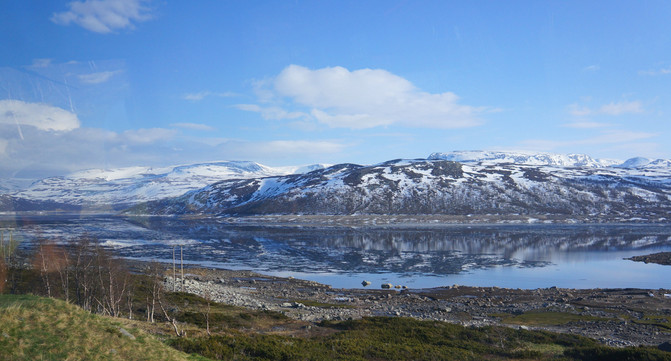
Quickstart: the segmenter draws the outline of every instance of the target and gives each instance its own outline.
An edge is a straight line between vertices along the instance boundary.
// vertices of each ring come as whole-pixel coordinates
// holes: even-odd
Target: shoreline
[[[323,215],[303,214],[236,215],[207,215],[203,214],[179,215],[124,214],[123,211],[83,211],[34,211],[0,212],[0,220],[7,221],[11,219],[53,217],[63,218],[82,217],[102,217],[132,219],[161,219],[185,221],[210,221],[238,226],[258,226],[299,228],[306,227],[331,228],[421,228],[475,226],[592,226],[671,226],[671,220],[664,217],[621,217],[609,215],[594,216],[582,215],[569,216],[557,215],[538,215],[534,214],[524,215],[517,214],[505,215],[478,214],[456,215],[428,214],[400,214],[396,215],[374,214]]]
[[[365,288],[336,288],[313,281],[267,275],[245,270],[212,269],[190,266],[185,268],[184,291],[208,298],[216,302],[253,309],[275,311],[312,326],[323,320],[345,320],[373,316],[404,317],[453,323],[473,327],[496,325],[518,328],[577,334],[595,339],[606,345],[619,347],[643,345],[656,346],[668,341],[671,324],[671,290],[627,288],[619,289],[582,289],[556,288],[518,289],[490,287],[453,286],[423,289],[381,289],[379,285],[373,284]],[[167,291],[182,291],[182,282],[178,275],[177,284],[172,283],[172,265],[163,264],[166,268],[165,286]],[[134,261],[134,266],[141,268],[147,265],[141,261]]]

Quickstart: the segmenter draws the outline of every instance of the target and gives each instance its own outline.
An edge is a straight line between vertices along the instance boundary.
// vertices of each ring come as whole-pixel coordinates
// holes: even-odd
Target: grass
[[[492,314],[491,316],[500,318],[502,323],[507,324],[535,326],[557,326],[567,324],[571,322],[586,321],[594,322],[595,321],[606,321],[609,319],[586,315],[582,315],[565,312],[543,311],[530,311],[518,315],[506,314]]]
[[[253,310],[212,302],[193,294],[177,292],[165,292],[164,304],[169,313],[177,318],[179,329],[186,331],[187,337],[176,337],[172,326],[158,313],[156,323],[145,322],[148,279],[141,275],[134,275],[134,312],[136,320],[98,316],[59,300],[28,295],[0,295],[0,360],[205,360],[209,359],[238,360],[326,360],[509,360],[671,360],[671,353],[645,347],[616,349],[601,346],[595,340],[575,335],[492,327],[475,328],[434,321],[420,321],[412,319],[376,317],[338,322],[326,321],[316,325],[291,319],[278,312]],[[518,315],[503,314],[495,315],[510,324],[541,325],[560,325],[577,321],[599,321],[608,319],[560,312],[537,312]],[[650,316],[636,321],[664,327],[671,319],[665,316]],[[21,278],[25,293],[36,286],[34,278],[28,272]],[[293,300],[308,306],[329,308],[350,306],[346,305]],[[205,330],[207,316],[212,336],[208,336]],[[135,336],[135,340],[123,335],[122,328]],[[467,314],[462,314],[464,320],[471,317]]]
[[[671,360],[671,353],[644,347],[617,349],[602,346],[594,340],[576,335],[510,329],[505,327],[489,327],[475,328],[434,321],[422,321],[406,318],[375,317],[345,321],[325,321],[313,327],[322,331],[284,334],[276,332],[256,331],[303,325],[280,314],[258,311],[250,311],[227,305],[210,303],[211,328],[216,328],[212,337],[205,334],[200,317],[207,300],[189,293],[166,294],[171,303],[179,306],[182,326],[190,336],[178,338],[171,335],[172,331],[165,322],[149,323],[138,320],[117,319],[95,315],[59,300],[28,295],[0,295],[0,360],[11,360],[271,360],[510,360]],[[573,316],[560,313],[544,312],[510,316],[519,320],[544,323],[571,322]],[[135,340],[123,335],[122,328],[134,335]],[[212,327],[220,321],[224,324]]]
[[[209,322],[211,332],[219,332],[234,329],[259,330],[269,330],[280,325],[284,326],[295,321],[280,313],[271,311],[259,310],[253,310],[209,301]],[[166,293],[166,298],[169,303],[176,306],[179,310],[176,315],[176,319],[202,329],[206,328],[206,322],[208,302],[205,298],[193,294],[180,292]]]
[[[655,315],[645,315],[640,319],[635,319],[631,317],[625,317],[632,323],[649,325],[657,327],[661,331],[659,332],[671,333],[671,316]]]
[[[214,359],[257,360],[451,360],[590,360],[594,359],[651,360],[671,360],[671,354],[652,348],[637,348],[615,349],[601,346],[594,340],[574,335],[535,331],[515,330],[503,327],[470,328],[446,323],[399,318],[373,317],[359,320],[335,322],[322,322],[319,326],[337,331],[327,336],[293,337],[279,335],[251,334],[235,332],[207,337],[173,339],[170,344],[183,351],[197,353]]]
[[[137,329],[123,328],[135,336],[134,340],[122,334],[122,324],[116,319],[92,314],[66,302],[59,300],[28,295],[0,295],[0,358],[4,360],[205,360],[204,358],[188,355],[171,348],[153,337]]]

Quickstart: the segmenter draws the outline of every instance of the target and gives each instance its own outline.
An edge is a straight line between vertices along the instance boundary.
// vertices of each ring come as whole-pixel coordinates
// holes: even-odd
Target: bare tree
[[[184,292],[185,290],[185,280],[184,276],[183,259],[183,245],[180,245],[180,261],[181,279],[181,291]]]
[[[61,281],[61,289],[67,299],[68,278],[67,274],[68,260],[66,252],[52,241],[47,239],[39,239],[32,263],[34,268],[39,271],[41,277],[48,297],[53,297],[56,293],[55,285],[59,282],[54,282],[53,278],[58,274]]]
[[[205,317],[206,325],[206,331],[209,337],[211,334],[209,324],[209,318],[211,310],[211,301],[212,297],[209,288],[205,288],[205,290],[203,296],[207,302],[207,307],[203,312]]]
[[[95,251],[95,256],[96,276],[100,293],[95,299],[103,314],[108,314],[114,317],[119,317],[121,310],[121,304],[127,291],[129,283],[129,275],[124,265],[122,260],[114,257],[104,248],[100,246],[96,246]]]
[[[148,272],[150,293],[148,293],[146,298],[147,312],[147,321],[152,323],[155,322],[154,317],[157,302],[161,297],[163,290],[163,274],[161,265],[158,262],[154,261],[149,264]]]
[[[6,286],[7,274],[7,267],[5,263],[4,258],[0,258],[0,294],[4,292],[5,284]]]
[[[176,276],[176,267],[175,250],[176,246],[173,245],[173,292],[176,292],[176,283],[177,285]]]
[[[161,298],[159,298],[158,301],[160,307],[167,321],[172,324],[172,325],[177,337],[182,337],[186,335],[185,331],[182,329],[181,331],[178,327],[176,318],[170,316],[165,307]]]
[[[2,258],[4,264],[5,276],[2,278],[5,283],[5,287],[9,283],[12,293],[16,291],[17,283],[17,279],[18,259],[15,254],[18,248],[19,242],[14,238],[11,230],[8,230],[8,238],[5,237],[5,230],[0,230],[0,258]]]
[[[72,242],[70,248],[71,253],[70,258],[72,261],[72,273],[76,303],[86,310],[92,311],[92,307],[94,291],[94,264],[95,259],[90,237],[83,236]]]

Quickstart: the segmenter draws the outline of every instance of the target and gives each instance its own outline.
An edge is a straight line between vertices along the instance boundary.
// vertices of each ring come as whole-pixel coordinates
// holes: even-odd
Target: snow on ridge
[[[622,163],[618,160],[600,159],[596,159],[584,154],[561,154],[537,152],[529,152],[521,151],[515,152],[493,151],[454,151],[449,153],[443,153],[437,152],[430,155],[427,159],[434,160],[446,160],[467,163],[495,164],[506,163],[510,163],[528,165],[534,165],[570,167],[605,168]]]
[[[128,204],[177,196],[223,180],[259,178],[277,176],[298,173],[304,170],[319,169],[324,165],[285,167],[271,167],[249,161],[217,161],[212,162],[155,168],[138,166],[113,169],[92,169],[75,172],[66,176],[46,178],[38,181],[26,188],[12,192],[17,196],[28,199],[51,200],[81,205],[88,204]]]
[[[648,158],[640,157],[634,157],[615,167],[621,168],[632,169],[671,169],[671,160],[665,159],[659,159],[653,160]]]

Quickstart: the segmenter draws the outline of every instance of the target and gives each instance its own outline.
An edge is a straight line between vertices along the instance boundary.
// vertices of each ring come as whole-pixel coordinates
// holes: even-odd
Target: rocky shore
[[[312,281],[263,275],[247,271],[238,271],[190,268],[183,279],[166,278],[166,289],[194,293],[217,302],[255,309],[276,311],[303,322],[309,327],[322,320],[342,320],[373,316],[407,317],[448,322],[469,326],[503,325],[512,327],[572,333],[591,337],[611,346],[659,345],[669,341],[671,328],[671,290],[617,289],[562,289],[554,287],[532,290],[457,286],[428,289],[384,289],[374,284],[361,289],[337,289]]]
[[[653,263],[663,265],[671,265],[671,252],[658,252],[660,253],[648,254],[650,255],[635,256],[627,259],[634,261],[648,263]]]

